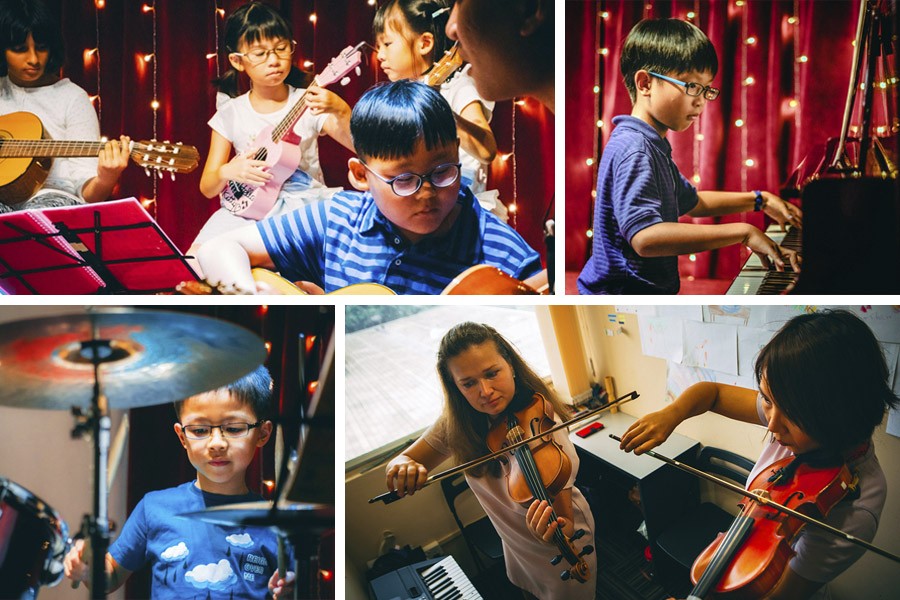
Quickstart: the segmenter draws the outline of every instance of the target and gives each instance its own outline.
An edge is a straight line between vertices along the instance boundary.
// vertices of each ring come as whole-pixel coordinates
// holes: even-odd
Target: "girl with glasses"
[[[319,162],[317,139],[320,135],[329,135],[349,149],[353,148],[348,132],[350,109],[346,102],[331,91],[316,87],[304,90],[306,77],[291,61],[296,46],[289,24],[280,14],[265,4],[252,2],[242,6],[229,16],[225,25],[225,42],[230,68],[215,84],[220,90],[217,113],[208,121],[212,130],[209,154],[201,177],[200,190],[206,198],[213,198],[235,184],[260,187],[273,178],[266,161],[254,158],[258,148],[253,147],[257,133],[269,126],[275,126],[283,120],[305,92],[307,109],[292,130],[299,138],[300,163],[296,171],[284,182],[276,202],[268,216],[284,213],[329,197],[338,189],[326,187]],[[205,241],[219,234],[255,221],[229,211],[224,200],[221,206],[210,218],[195,239],[189,254],[193,254]],[[249,91],[238,96],[238,84],[242,73],[249,81]]]

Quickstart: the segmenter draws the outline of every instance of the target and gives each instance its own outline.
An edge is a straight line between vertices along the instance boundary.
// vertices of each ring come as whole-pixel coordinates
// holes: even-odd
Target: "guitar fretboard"
[[[272,136],[272,141],[276,143],[280,141],[285,134],[290,131],[302,115],[306,108],[306,97],[308,93],[308,87],[299,99],[284,118],[273,131]],[[319,86],[318,80],[314,78],[310,86]]]
[[[90,157],[97,156],[104,146],[104,142],[49,140],[22,140],[6,139],[0,141],[0,158],[25,157]]]

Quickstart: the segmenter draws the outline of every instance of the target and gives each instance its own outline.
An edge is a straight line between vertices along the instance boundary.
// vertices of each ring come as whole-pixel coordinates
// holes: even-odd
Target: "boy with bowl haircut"
[[[108,592],[120,588],[132,573],[149,563],[152,571],[151,597],[180,599],[216,591],[224,597],[259,598],[282,597],[292,590],[294,574],[288,573],[285,581],[277,576],[278,544],[276,533],[265,527],[220,526],[178,516],[216,506],[262,500],[260,496],[251,492],[246,483],[246,471],[258,449],[267,444],[272,432],[272,422],[266,419],[271,403],[272,378],[264,365],[232,384],[173,403],[179,422],[175,423],[174,430],[198,474],[196,480],[172,488],[148,493],[137,505],[127,520],[120,535],[110,546],[106,558]],[[64,560],[66,576],[74,581],[87,581],[91,574],[84,555],[84,540],[78,540]]]
[[[675,294],[680,290],[677,256],[741,243],[749,247],[767,268],[772,263],[781,271],[787,263],[799,271],[800,255],[780,246],[748,223],[705,224],[679,223],[678,216],[706,217],[761,210],[780,224],[802,225],[802,211],[768,192],[699,192],[679,171],[671,157],[671,146],[665,138],[667,131],[684,131],[699,117],[708,102],[716,100],[720,91],[711,85],[718,68],[716,52],[707,36],[691,23],[675,19],[650,19],[639,22],[630,32],[623,48],[620,67],[633,104],[632,114],[614,117],[615,128],[603,152],[599,168],[593,232],[593,252],[577,281],[580,294]]]
[[[461,271],[481,263],[499,268],[521,281],[541,274],[540,256],[510,227],[482,209],[469,189],[459,185],[459,145],[453,113],[440,93],[423,84],[407,80],[375,85],[362,96],[353,109],[350,126],[357,157],[348,160],[350,182],[359,192],[340,192],[329,200],[219,236],[203,246],[197,257],[208,281],[246,291],[256,290],[250,271],[253,266],[273,268],[288,280],[309,282],[329,292],[351,284],[365,282],[382,284],[399,294],[439,294]]]

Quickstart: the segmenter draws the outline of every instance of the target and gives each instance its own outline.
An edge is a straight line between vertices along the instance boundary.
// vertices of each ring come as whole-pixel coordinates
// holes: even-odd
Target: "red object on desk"
[[[576,433],[579,437],[584,438],[588,437],[588,436],[601,430],[605,427],[602,423],[598,421],[591,424],[577,431]]]

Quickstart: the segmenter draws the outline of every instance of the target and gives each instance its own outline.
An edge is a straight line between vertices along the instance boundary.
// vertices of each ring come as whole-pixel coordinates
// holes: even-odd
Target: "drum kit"
[[[93,513],[84,516],[84,536],[90,540],[94,557],[105,557],[109,542],[107,467],[110,461],[110,409],[128,409],[172,402],[231,383],[263,363],[267,353],[261,338],[237,325],[195,314],[103,307],[77,313],[0,324],[0,406],[71,411],[74,420],[73,437],[91,435],[94,462]],[[21,485],[0,476],[0,598],[36,598],[40,587],[56,585],[63,577],[63,560],[72,543],[67,525],[56,510]],[[230,526],[264,525],[274,528],[282,538],[295,542],[334,528],[333,492],[329,503],[295,501],[305,475],[298,462],[304,440],[302,435],[287,482],[279,480],[280,487],[296,492],[284,495],[278,501],[221,507],[183,516]],[[90,597],[104,599],[106,587],[105,560],[92,560]],[[310,583],[300,578],[299,552],[294,552],[298,559],[298,580],[295,589],[308,593]],[[333,415],[329,435],[332,449],[328,467],[333,482]],[[333,406],[333,387],[327,386],[332,395],[329,401],[319,403]],[[316,430],[301,424],[301,433]]]

